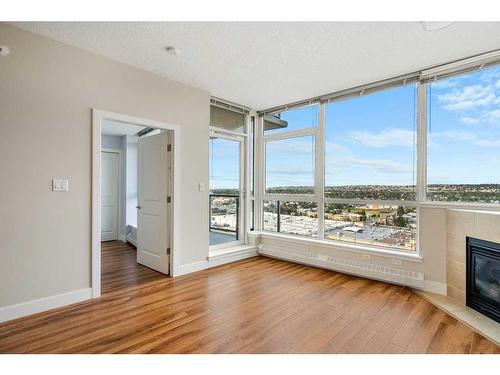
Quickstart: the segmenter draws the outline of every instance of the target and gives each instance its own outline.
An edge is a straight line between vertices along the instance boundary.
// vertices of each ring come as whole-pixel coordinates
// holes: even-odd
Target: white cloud
[[[491,121],[496,121],[500,120],[500,109],[496,109],[485,113],[483,116],[486,120]]]
[[[381,148],[394,146],[407,147],[413,147],[415,134],[413,131],[395,128],[396,129],[387,129],[377,133],[366,131],[358,131],[352,132],[349,136],[349,138],[366,146],[370,147]]]
[[[460,121],[466,124],[475,124],[479,123],[480,120],[478,118],[472,117],[467,117],[469,116],[460,118]]]
[[[301,154],[313,154],[313,149],[314,143],[311,136],[306,138],[302,138],[290,139],[278,141],[272,141],[266,142],[266,152],[276,153]]]
[[[490,147],[496,147],[500,146],[500,139],[489,139],[481,138],[476,134],[471,132],[461,131],[446,131],[444,132],[436,132],[431,134],[430,137],[431,140],[437,138],[446,138],[462,142],[467,142],[475,146]]]
[[[347,147],[338,143],[333,143],[327,142],[326,147],[327,152],[332,152],[336,154],[347,153],[351,150]]]
[[[413,169],[411,165],[404,164],[396,162],[392,160],[380,159],[361,159],[350,157],[345,157],[333,156],[328,158],[327,162],[330,168],[354,168],[352,167],[361,168],[375,170],[379,172],[390,173],[412,173]]]
[[[466,86],[460,89],[456,89],[451,92],[442,95],[438,95],[438,99],[445,109],[450,110],[467,110],[476,109],[500,102],[500,99],[496,96],[494,88],[490,85],[485,86],[477,83],[476,85]]]

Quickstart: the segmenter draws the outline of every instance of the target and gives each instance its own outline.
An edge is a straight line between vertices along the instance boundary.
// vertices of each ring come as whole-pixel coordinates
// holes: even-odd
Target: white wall
[[[182,216],[179,224],[180,252],[180,265],[203,261],[208,256],[208,198],[206,192],[199,192],[196,187],[200,181],[208,186],[208,145],[209,97],[208,93],[64,44],[1,23],[0,28],[1,43],[10,47],[12,53],[7,57],[0,57],[0,182],[0,206],[2,210],[0,217],[0,307],[11,305],[91,287],[91,109],[96,108],[178,125],[181,127],[181,184],[180,209]],[[69,178],[69,193],[56,193],[51,191],[52,178]]]
[[[117,149],[123,152],[124,150],[123,143],[122,139],[124,138],[122,136],[118,136],[105,134],[102,134],[101,139],[101,147],[104,148],[108,148]]]
[[[125,204],[126,212],[125,222],[126,226],[132,226],[137,228],[137,208],[136,210],[137,202],[137,147],[138,137],[134,136],[126,136],[124,139],[126,154],[126,181],[125,192],[126,200]]]

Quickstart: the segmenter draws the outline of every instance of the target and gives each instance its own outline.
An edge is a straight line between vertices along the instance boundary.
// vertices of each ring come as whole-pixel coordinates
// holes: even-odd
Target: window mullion
[[[265,172],[264,167],[264,147],[262,138],[263,130],[263,118],[260,116],[256,122],[255,133],[255,140],[254,161],[255,159],[254,170],[255,177],[254,186],[254,194],[255,198],[254,211],[254,217],[255,229],[259,231],[263,229],[263,202],[262,198],[264,190],[264,179],[263,177]]]
[[[316,134],[317,128],[307,128],[305,129],[293,130],[285,132],[267,135],[263,134],[263,140],[264,142],[271,141],[275,141],[303,137],[307,136],[314,135]]]
[[[318,126],[316,134],[315,147],[315,155],[316,159],[315,166],[315,190],[318,207],[318,239],[324,239],[324,202],[325,180],[325,149],[326,145],[325,138],[325,104],[321,104],[319,107],[319,113]]]
[[[417,202],[422,202],[426,201],[427,187],[427,88],[428,84],[418,84],[417,87],[417,158]]]

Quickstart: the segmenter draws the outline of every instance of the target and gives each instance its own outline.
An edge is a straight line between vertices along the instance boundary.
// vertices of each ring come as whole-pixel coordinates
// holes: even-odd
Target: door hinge
[[[171,203],[171,196],[168,196],[167,199],[167,203]]]
[[[172,146],[173,145],[169,144],[167,146],[167,151],[170,151],[168,152],[172,151]]]
[[[167,248],[167,255],[169,255],[171,250],[170,248]]]

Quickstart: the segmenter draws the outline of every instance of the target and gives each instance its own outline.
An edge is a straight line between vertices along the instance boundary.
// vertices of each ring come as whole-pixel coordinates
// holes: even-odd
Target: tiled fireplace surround
[[[446,244],[447,256],[446,260],[447,282],[447,292],[448,296],[460,304],[465,305],[466,283],[466,236],[472,237],[484,240],[500,243],[500,212],[493,212],[462,210],[447,209],[446,220]]]

